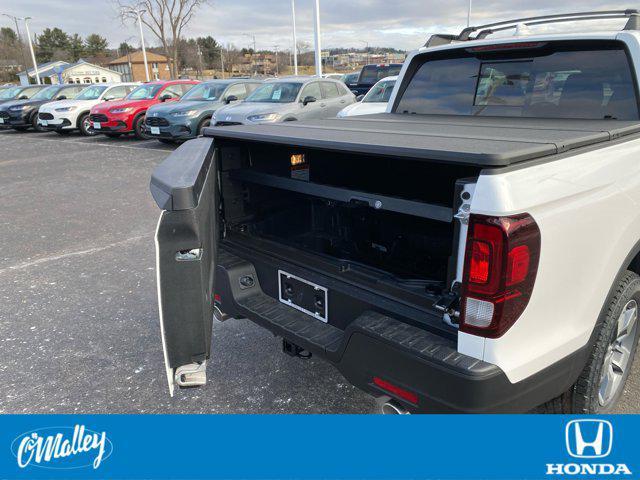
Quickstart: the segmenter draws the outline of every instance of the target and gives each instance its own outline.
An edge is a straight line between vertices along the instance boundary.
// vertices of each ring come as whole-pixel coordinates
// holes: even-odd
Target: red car
[[[196,84],[201,82],[193,80],[177,80],[173,81],[157,81],[141,84],[122,100],[111,102],[103,102],[93,107],[90,112],[91,127],[97,132],[102,133],[110,137],[114,137],[133,132],[137,138],[146,138],[143,129],[146,111],[151,106],[161,102],[177,100]]]

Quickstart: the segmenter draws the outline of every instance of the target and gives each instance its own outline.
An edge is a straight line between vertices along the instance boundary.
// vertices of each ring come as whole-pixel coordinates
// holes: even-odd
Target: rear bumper
[[[259,325],[330,362],[354,385],[376,397],[386,396],[394,398],[410,410],[417,413],[457,412],[472,413],[526,412],[566,391],[574,382],[582,368],[584,352],[579,352],[514,385],[497,366],[458,353],[455,336],[431,332],[399,320],[391,309],[384,311],[351,286],[343,291],[330,290],[330,295],[340,298],[342,312],[350,316],[344,328],[324,323],[277,301],[276,271],[280,269],[299,275],[299,268],[280,262],[261,261],[253,254],[249,260],[238,256],[223,245],[220,249],[216,279],[216,293],[220,299],[218,307],[232,317],[245,317]],[[381,389],[372,382],[375,376],[418,395],[415,404]],[[247,274],[256,280],[254,287],[241,287],[239,279]],[[305,277],[315,282],[319,280],[317,274],[310,272]]]

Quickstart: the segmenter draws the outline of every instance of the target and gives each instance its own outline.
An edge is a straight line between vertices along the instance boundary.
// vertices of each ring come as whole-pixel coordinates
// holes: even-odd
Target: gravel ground
[[[138,141],[128,138],[115,139],[0,131],[0,235],[0,386],[0,413],[377,413],[376,401],[348,384],[334,368],[318,359],[301,360],[282,355],[280,340],[248,321],[233,320],[214,324],[212,358],[208,365],[208,385],[197,389],[179,390],[173,398],[169,397],[164,372],[156,303],[153,235],[159,212],[147,190],[151,171],[172,149],[155,141]],[[640,413],[640,361],[636,361],[625,393],[617,409],[622,413]]]

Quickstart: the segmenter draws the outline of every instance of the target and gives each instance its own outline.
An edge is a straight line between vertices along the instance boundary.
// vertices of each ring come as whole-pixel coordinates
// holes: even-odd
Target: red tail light
[[[494,217],[471,214],[469,222],[468,237],[466,247],[461,306],[460,331],[490,338],[500,337],[512,326],[527,306],[535,281],[539,260],[541,239],[539,228],[531,216],[527,214],[505,217]]]

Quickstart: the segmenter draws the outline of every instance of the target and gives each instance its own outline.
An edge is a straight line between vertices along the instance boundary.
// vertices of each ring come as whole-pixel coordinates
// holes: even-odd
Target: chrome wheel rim
[[[624,307],[617,321],[615,337],[606,350],[599,387],[598,398],[600,406],[605,406],[611,403],[622,386],[625,375],[630,367],[631,354],[636,336],[638,311],[638,303],[634,300],[630,300]]]
[[[91,127],[91,123],[89,118],[88,117],[83,120],[83,128],[86,133],[90,135],[92,135],[95,133],[93,129]]]

